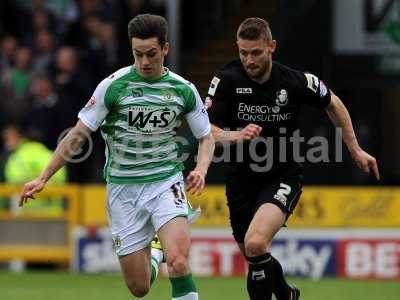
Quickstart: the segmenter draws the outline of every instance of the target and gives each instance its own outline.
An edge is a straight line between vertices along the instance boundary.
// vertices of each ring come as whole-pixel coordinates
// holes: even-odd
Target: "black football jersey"
[[[295,70],[276,62],[272,62],[272,69],[270,78],[262,84],[257,83],[249,78],[242,65],[240,60],[235,60],[221,68],[215,75],[211,82],[205,102],[211,123],[225,130],[240,130],[252,122],[262,127],[260,139],[245,143],[241,146],[234,144],[230,147],[230,171],[234,173],[252,172],[268,174],[276,174],[276,172],[297,171],[301,170],[301,165],[293,158],[293,146],[289,140],[295,131],[299,129],[298,121],[300,109],[303,104],[323,109],[330,103],[330,90],[319,78],[312,74]],[[262,166],[267,164],[271,167],[267,168],[256,168],[257,165]]]

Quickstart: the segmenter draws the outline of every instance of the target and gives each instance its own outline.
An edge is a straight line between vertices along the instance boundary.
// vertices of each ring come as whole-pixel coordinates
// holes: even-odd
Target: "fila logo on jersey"
[[[252,88],[237,88],[236,91],[237,94],[252,94]]]
[[[150,132],[156,128],[165,128],[174,120],[176,116],[176,112],[171,110],[166,109],[162,109],[140,108],[134,107],[129,109],[128,114],[128,125],[130,130],[138,130],[142,132]]]

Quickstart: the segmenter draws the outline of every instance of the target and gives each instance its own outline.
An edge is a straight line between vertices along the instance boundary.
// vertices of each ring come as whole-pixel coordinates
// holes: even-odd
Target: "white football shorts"
[[[166,223],[175,217],[188,215],[188,208],[186,196],[184,190],[184,182],[182,172],[179,173],[165,180],[152,183],[138,184],[115,184],[109,183],[107,186],[107,211],[110,228],[114,242],[116,252],[118,256],[124,256],[147,247],[153,239],[156,232]]]

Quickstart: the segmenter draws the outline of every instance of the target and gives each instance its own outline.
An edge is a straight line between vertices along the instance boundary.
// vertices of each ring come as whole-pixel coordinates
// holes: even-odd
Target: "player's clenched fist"
[[[262,128],[262,127],[252,123],[248,125],[243,129],[241,131],[241,135],[243,140],[251,140],[259,136],[261,132]]]

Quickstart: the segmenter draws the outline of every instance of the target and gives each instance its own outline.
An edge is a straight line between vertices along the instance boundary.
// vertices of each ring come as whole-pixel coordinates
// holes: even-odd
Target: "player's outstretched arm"
[[[205,184],[205,178],[209,167],[213,157],[215,146],[213,135],[209,133],[199,139],[199,144],[197,158],[197,163],[195,169],[191,171],[187,177],[187,191],[196,194],[200,194],[204,188]]]
[[[211,126],[212,133],[216,142],[223,143],[235,143],[240,141],[251,140],[259,136],[261,132],[262,128],[261,126],[251,123],[246,126],[246,127],[239,131],[230,131],[224,130],[214,125]]]
[[[84,123],[79,120],[75,126],[62,140],[58,145],[53,155],[51,160],[48,165],[39,176],[35,179],[25,184],[19,198],[19,207],[25,204],[29,198],[34,199],[33,195],[41,191],[45,186],[47,182],[57,171],[65,165],[68,160],[78,153],[79,150],[86,140],[90,135],[91,131]]]
[[[359,146],[352,124],[351,118],[348,111],[345,106],[339,98],[331,91],[331,99],[330,103],[326,109],[329,117],[334,124],[338,127],[342,129],[343,139],[353,159],[359,168],[363,170],[367,174],[369,174],[371,170],[375,176],[379,181],[380,177],[377,162],[375,158],[366,152]]]

